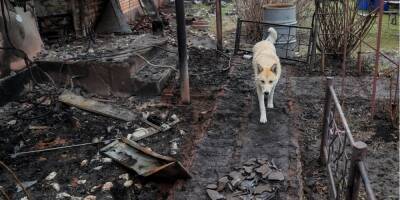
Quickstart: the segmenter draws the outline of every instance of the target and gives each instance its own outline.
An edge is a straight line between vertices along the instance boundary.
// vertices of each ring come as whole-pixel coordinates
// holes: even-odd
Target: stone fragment
[[[123,185],[125,186],[123,187],[129,187],[133,185],[133,181],[132,180],[128,180],[126,181],[125,181]]]
[[[125,180],[129,180],[129,174],[127,173],[123,174],[122,174],[118,177],[121,179]]]
[[[56,190],[58,193],[60,190],[60,185],[57,183],[52,183],[51,185],[55,191]]]
[[[84,161],[83,159],[80,165],[82,166],[80,167],[84,167],[88,165],[88,161],[86,158]]]
[[[21,183],[24,188],[26,189],[30,187],[31,187],[37,183],[37,181],[35,180],[33,181],[29,181],[23,182]],[[16,188],[17,188],[17,192],[21,192],[23,189],[19,186],[21,185],[17,185]]]
[[[253,158],[249,160],[244,163],[245,166],[249,166],[253,165],[257,164],[256,163],[255,164],[256,160],[257,159]]]
[[[57,199],[71,198],[71,195],[65,192],[61,192],[63,193],[59,193],[56,195],[56,199]]]
[[[251,174],[252,170],[253,172],[253,167],[251,166],[244,166],[244,168],[243,166],[244,170],[247,174]]]
[[[17,121],[18,120],[10,120],[10,121],[6,123],[9,125],[15,125]]]
[[[254,181],[252,180],[244,180],[246,181],[242,181],[239,186],[239,189],[243,191],[249,191],[253,188],[254,184]]]
[[[275,181],[282,181],[284,180],[284,176],[282,172],[278,171],[273,171],[275,172],[271,172],[268,176],[268,180]]]
[[[213,190],[207,189],[207,193],[211,200],[224,200],[225,198],[224,196],[217,191]]]
[[[265,164],[267,164],[268,160],[264,159],[257,159],[257,162],[262,165]]]
[[[111,182],[106,182],[102,187],[102,191],[108,191],[113,187],[113,183]]]
[[[98,166],[92,169],[95,170],[97,170],[95,171],[101,170],[103,166]]]
[[[206,186],[207,188],[208,189],[215,190],[219,187],[215,184],[210,184]]]
[[[112,159],[110,158],[102,158],[102,162],[105,163],[111,163],[112,161]]]
[[[82,200],[96,200],[96,196],[92,195],[89,195],[87,196]]]
[[[270,169],[267,164],[264,164],[254,170],[256,171],[256,172],[262,175],[264,175],[270,172]]]
[[[225,187],[226,185],[229,181],[228,177],[225,176],[223,177],[218,180],[218,184],[217,191],[222,191]]]
[[[272,189],[270,185],[259,185],[255,187],[254,194],[262,194],[264,192],[272,192]]]
[[[52,172],[44,179],[47,181],[53,180],[55,178],[57,174],[56,172]]]

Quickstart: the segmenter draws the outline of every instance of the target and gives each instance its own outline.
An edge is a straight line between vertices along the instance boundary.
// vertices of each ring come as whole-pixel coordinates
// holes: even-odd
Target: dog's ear
[[[261,73],[263,70],[262,66],[259,64],[257,64],[257,69],[258,73]]]
[[[276,74],[277,72],[277,66],[278,68],[277,64],[273,64],[273,66],[271,68],[272,72]]]

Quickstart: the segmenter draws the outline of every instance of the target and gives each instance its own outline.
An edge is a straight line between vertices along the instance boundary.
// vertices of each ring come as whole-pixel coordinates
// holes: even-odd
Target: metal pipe
[[[186,38],[186,32],[185,17],[184,0],[175,0],[176,15],[177,29],[177,34],[178,48],[179,60],[178,67],[180,71],[180,86],[181,102],[186,104],[190,103],[190,88],[189,84],[188,63],[187,47]]]
[[[344,17],[344,22],[343,20],[344,26],[344,32],[342,44],[343,46],[343,52],[342,63],[341,68],[342,66],[342,75],[341,92],[341,96],[344,100],[345,81],[346,75],[346,68],[347,52],[347,48],[348,40],[347,42],[348,36],[348,30],[349,32],[348,25],[347,15],[348,11],[348,0],[344,0],[344,10],[345,12],[343,13]]]
[[[223,46],[222,31],[222,19],[221,4],[221,0],[217,0],[215,1],[216,11],[216,23],[217,41],[217,49],[221,51],[223,50]]]
[[[358,164],[358,169],[360,173],[362,179],[364,183],[365,190],[367,194],[368,199],[371,200],[376,200],[375,194],[374,193],[369,179],[368,174],[363,161],[360,161],[356,164]]]
[[[382,21],[384,8],[384,0],[380,0],[379,8],[378,23],[378,30],[376,38],[376,43],[375,62],[375,66],[373,82],[372,89],[371,109],[371,115],[372,117],[375,115],[376,103],[376,86],[378,77],[379,69],[379,62],[380,56],[379,56],[381,40],[382,25]]]

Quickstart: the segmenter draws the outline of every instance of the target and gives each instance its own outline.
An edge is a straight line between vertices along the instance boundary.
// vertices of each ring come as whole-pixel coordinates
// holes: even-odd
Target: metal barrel
[[[296,28],[290,26],[294,26],[297,24],[296,15],[296,7],[294,4],[280,3],[276,3],[274,4],[269,4],[263,7],[263,22],[271,24],[278,24],[276,25],[271,25],[278,33],[278,38],[275,44],[276,50],[279,57],[285,58],[294,57],[297,45],[296,34]],[[269,26],[265,26],[263,30],[263,39],[267,38],[269,34],[268,31]],[[284,26],[278,26],[282,24]]]

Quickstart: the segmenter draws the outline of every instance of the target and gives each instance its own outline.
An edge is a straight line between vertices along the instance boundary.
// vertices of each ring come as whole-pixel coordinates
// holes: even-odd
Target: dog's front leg
[[[271,91],[268,96],[267,108],[274,108],[273,102],[274,94],[275,89],[276,85],[274,85]]]
[[[264,94],[257,86],[257,93],[259,102],[260,114],[260,123],[265,123],[267,122],[266,111],[264,99]]]

